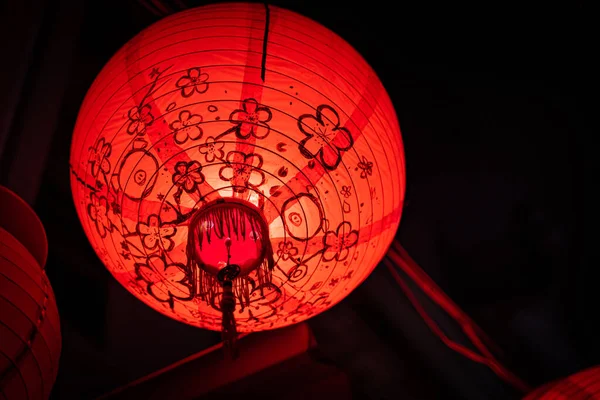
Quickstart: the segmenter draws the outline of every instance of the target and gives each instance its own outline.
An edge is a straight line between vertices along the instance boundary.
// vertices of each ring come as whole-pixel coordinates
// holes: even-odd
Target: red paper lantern
[[[579,372],[561,380],[554,381],[544,385],[527,395],[523,400],[596,400],[600,399],[600,366],[596,366]]]
[[[47,254],[47,246],[44,230],[38,218],[27,204],[6,188],[0,187],[0,395],[7,399],[48,399],[57,375],[61,344],[60,324],[55,299],[48,279],[39,262],[44,262]],[[24,237],[25,227],[30,230],[25,241],[29,247],[18,238]]]
[[[98,255],[117,280],[134,295],[163,314],[195,326],[214,330],[223,329],[235,328],[247,332],[281,327],[301,321],[338,303],[368,276],[387,251],[399,225],[404,195],[404,156],[398,122],[391,101],[376,74],[356,51],[337,35],[310,19],[281,8],[254,3],[225,3],[195,8],[165,18],[141,32],[118,51],[100,73],[87,94],[79,114],[73,138],[71,156],[73,197],[84,229]]]

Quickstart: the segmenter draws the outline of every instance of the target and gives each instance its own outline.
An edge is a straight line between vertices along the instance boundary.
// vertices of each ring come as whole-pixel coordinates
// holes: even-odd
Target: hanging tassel
[[[262,294],[263,289],[271,284],[273,270],[275,265],[273,251],[270,240],[268,226],[260,210],[255,208],[252,204],[231,199],[219,199],[212,204],[206,205],[193,217],[189,224],[186,251],[188,260],[186,266],[194,292],[211,306],[221,312],[221,333],[224,352],[227,358],[232,360],[238,357],[237,340],[238,336],[234,313],[237,305],[241,314],[250,304],[250,298],[253,291],[259,288]],[[241,266],[231,263],[231,253],[232,239],[236,241],[247,240],[247,238],[261,242],[262,253],[257,256],[253,266],[241,275]],[[223,240],[227,251],[227,261],[223,260],[216,275],[213,266],[210,271],[201,263],[200,252],[213,250],[202,247],[210,244],[215,239]]]
[[[236,359],[239,354],[237,347],[237,334],[236,323],[234,315],[235,305],[236,303],[234,294],[232,288],[232,280],[225,280],[222,284],[222,293],[220,305],[222,316],[222,332],[221,330],[224,351],[227,358],[232,359]]]
[[[217,276],[222,286],[222,292],[220,306],[222,317],[222,335],[223,347],[226,356],[230,359],[234,359],[238,357],[238,353],[236,344],[237,334],[236,323],[234,315],[236,302],[233,290],[233,280],[240,274],[240,269],[238,265],[230,264],[231,254],[231,238],[225,239],[225,245],[227,249],[227,266],[221,270]]]

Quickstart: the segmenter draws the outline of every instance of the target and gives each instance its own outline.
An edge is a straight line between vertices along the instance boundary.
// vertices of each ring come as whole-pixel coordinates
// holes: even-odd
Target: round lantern
[[[595,366],[579,372],[560,380],[543,385],[526,396],[523,400],[596,400],[600,399],[600,366]]]
[[[45,234],[39,219],[27,204],[6,188],[0,187],[0,398],[13,399],[48,399],[57,375],[61,344],[60,325],[57,308],[51,286],[45,273],[41,266],[45,262],[47,251]],[[30,234],[24,236],[28,229]]]
[[[245,332],[277,328],[305,320],[339,302],[367,277],[387,251],[399,225],[404,195],[404,156],[398,122],[391,101],[376,74],[354,49],[334,33],[310,19],[281,8],[257,3],[228,3],[200,7],[171,15],[141,32],[117,52],[99,74],[86,96],[75,127],[71,151],[73,197],[82,225],[97,254],[116,279],[135,296],[165,315],[205,329]]]

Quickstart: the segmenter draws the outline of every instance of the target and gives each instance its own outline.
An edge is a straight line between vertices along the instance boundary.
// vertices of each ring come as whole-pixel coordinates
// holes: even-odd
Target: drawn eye
[[[139,170],[135,172],[134,177],[134,181],[139,185],[143,185],[146,181],[146,171],[142,170]]]
[[[299,227],[302,223],[302,218],[300,214],[296,212],[293,212],[288,215],[288,217],[289,221],[295,226]]]

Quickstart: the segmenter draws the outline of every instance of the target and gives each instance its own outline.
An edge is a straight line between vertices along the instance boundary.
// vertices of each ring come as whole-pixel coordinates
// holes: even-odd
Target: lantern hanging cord
[[[483,336],[488,342],[492,341],[485,336],[482,330],[455,304],[449,299],[433,281],[408,255],[398,242],[394,242],[385,259],[384,263],[415,309],[423,319],[432,332],[438,336],[448,347],[473,361],[487,366],[503,380],[524,393],[531,391],[529,386],[500,363],[482,341],[480,336]],[[455,320],[461,327],[465,334],[481,354],[478,354],[474,351],[450,339],[427,313],[398,271],[402,271],[417,284],[420,289]]]
[[[262,57],[261,68],[261,78],[263,82],[265,81],[266,63],[267,51],[268,37],[270,21],[270,9],[268,4],[264,2],[265,10],[265,25],[263,41]]]

